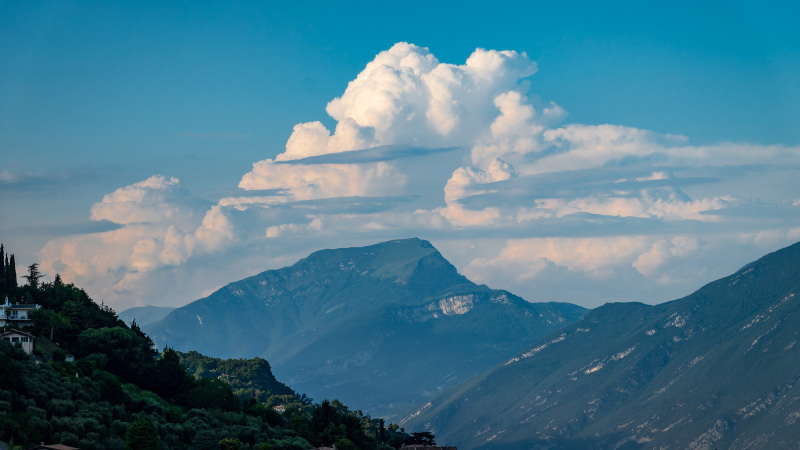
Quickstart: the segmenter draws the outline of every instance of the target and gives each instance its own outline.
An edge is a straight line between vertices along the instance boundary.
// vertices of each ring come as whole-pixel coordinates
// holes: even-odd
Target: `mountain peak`
[[[384,412],[409,406],[516,355],[537,338],[574,321],[586,312],[578,306],[529,303],[507,292],[476,285],[460,274],[429,241],[412,238],[393,240],[367,246],[316,251],[288,268],[269,270],[225,286],[209,296],[174,311],[163,320],[144,329],[161,347],[167,344],[179,350],[197,350],[209,356],[232,358],[262,356],[269,360],[275,372],[295,388],[317,397],[339,398],[353,405]]]
[[[365,256],[374,256],[376,260],[387,258],[394,259],[398,257],[423,257],[434,252],[438,253],[438,250],[428,241],[414,237],[409,238],[386,241],[366,246],[319,250],[312,253],[309,258],[321,255],[332,254],[352,256],[362,254]]]
[[[387,241],[367,246],[320,250],[297,262],[292,268],[309,268],[338,266],[343,270],[357,270],[364,275],[410,285],[417,289],[435,289],[443,285],[450,286],[454,285],[473,284],[458,272],[429,241],[414,237]]]

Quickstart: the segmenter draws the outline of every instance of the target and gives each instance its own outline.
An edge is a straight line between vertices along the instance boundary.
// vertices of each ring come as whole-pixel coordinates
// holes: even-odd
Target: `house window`
[[[19,342],[19,337],[11,337],[11,341],[12,343],[16,343]]]

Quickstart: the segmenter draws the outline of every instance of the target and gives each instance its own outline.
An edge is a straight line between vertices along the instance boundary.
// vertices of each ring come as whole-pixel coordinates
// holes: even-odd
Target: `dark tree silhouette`
[[[4,247],[2,243],[0,243],[0,294],[6,293],[6,263]]]
[[[430,446],[436,446],[435,439],[435,435],[430,432],[413,432],[410,438],[405,442],[408,444],[414,444]]]
[[[38,263],[34,263],[28,266],[28,275],[23,276],[27,281],[30,286],[34,287],[38,287],[39,281],[44,275],[39,271],[38,267]]]
[[[14,254],[11,254],[9,259],[9,254],[6,254],[5,270],[6,284],[6,291],[12,293],[16,291],[17,285],[17,280],[15,262],[15,258]]]
[[[157,432],[154,426],[150,421],[144,420],[140,420],[133,423],[127,432],[125,450],[156,450],[158,447],[158,437]]]

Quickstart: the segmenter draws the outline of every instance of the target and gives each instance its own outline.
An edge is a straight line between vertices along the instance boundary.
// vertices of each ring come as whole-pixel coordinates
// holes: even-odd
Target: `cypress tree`
[[[3,269],[2,284],[3,282],[3,289],[2,294],[6,295],[10,294],[10,286],[8,282],[9,278],[9,255],[5,253],[5,259],[2,263]]]
[[[6,277],[5,270],[6,269],[4,248],[2,243],[0,243],[0,295],[5,294],[7,285],[6,281]]]
[[[7,284],[6,289],[12,293],[16,290],[17,286],[17,278],[15,264],[15,257],[12,253],[10,257],[9,263],[6,268]]]

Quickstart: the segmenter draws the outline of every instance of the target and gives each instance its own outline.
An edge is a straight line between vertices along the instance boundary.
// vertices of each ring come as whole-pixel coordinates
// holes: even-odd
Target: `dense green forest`
[[[301,404],[309,403],[303,394],[299,398],[292,389],[279,381],[273,375],[268,361],[258,357],[251,359],[231,359],[225,360],[206,356],[194,351],[184,353],[178,352],[181,364],[185,367],[187,372],[197,379],[221,379],[228,383],[237,396],[244,399],[254,398],[259,402],[274,406],[285,404],[290,398]]]
[[[158,353],[149,337],[134,323],[129,327],[106,305],[96,303],[80,288],[64,283],[57,274],[53,282],[44,282],[36,264],[27,267],[26,284],[18,287],[13,256],[8,257],[1,248],[0,294],[14,302],[35,303],[42,307],[30,313],[33,324],[24,330],[37,336],[34,359],[8,342],[0,340],[0,438],[14,450],[41,443],[60,443],[85,449],[307,449],[324,445],[335,445],[337,449],[390,449],[415,440],[396,425],[383,426],[383,419],[374,419],[335,400],[316,404],[275,379],[267,361],[259,358],[231,360],[210,358],[195,352],[181,354],[171,349]],[[66,361],[67,354],[75,355],[75,361]],[[275,406],[281,406],[284,412],[276,412]]]

